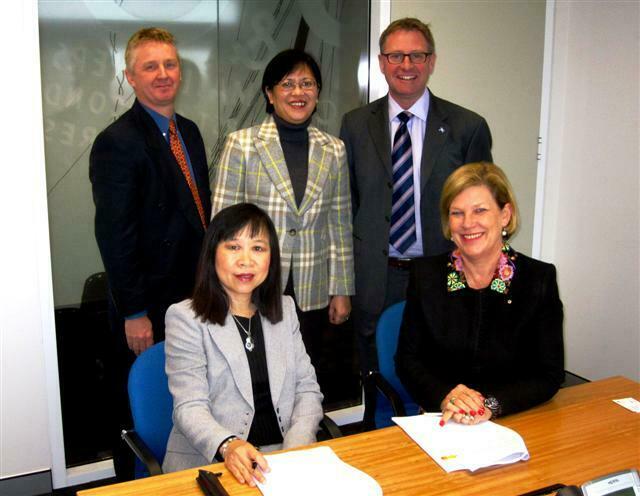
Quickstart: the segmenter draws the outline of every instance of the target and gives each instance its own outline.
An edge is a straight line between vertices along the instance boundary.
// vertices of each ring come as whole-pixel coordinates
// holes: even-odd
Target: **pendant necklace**
[[[254,343],[251,332],[251,325],[252,317],[249,318],[249,329],[247,330],[242,324],[236,317],[236,316],[232,314],[233,319],[246,335],[245,343],[244,345],[247,351],[251,352],[254,348]]]

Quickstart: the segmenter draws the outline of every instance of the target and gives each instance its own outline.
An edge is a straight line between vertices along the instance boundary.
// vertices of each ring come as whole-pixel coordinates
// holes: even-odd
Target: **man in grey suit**
[[[436,63],[435,44],[429,27],[414,17],[393,21],[380,36],[379,66],[389,86],[388,95],[363,107],[353,110],[344,116],[340,136],[345,142],[351,177],[356,294],[353,303],[353,323],[358,333],[358,344],[362,374],[377,368],[375,330],[379,317],[385,308],[405,299],[412,258],[443,253],[451,248],[451,243],[442,236],[439,215],[439,203],[442,186],[449,174],[463,164],[476,161],[492,161],[490,130],[485,120],[475,113],[433,95],[426,86]]]

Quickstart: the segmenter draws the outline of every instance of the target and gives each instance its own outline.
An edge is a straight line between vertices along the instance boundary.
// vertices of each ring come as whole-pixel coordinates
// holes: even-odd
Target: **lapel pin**
[[[445,131],[444,127],[441,126],[438,130],[438,131],[440,134],[444,134],[445,132]]]

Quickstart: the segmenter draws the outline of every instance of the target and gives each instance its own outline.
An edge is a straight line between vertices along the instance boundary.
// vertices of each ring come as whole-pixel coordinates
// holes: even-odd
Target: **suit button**
[[[276,412],[279,413],[279,408],[276,408]]]
[[[388,256],[388,250],[384,249],[383,248],[382,252],[384,256]]]
[[[171,246],[172,243],[171,242],[169,239],[164,239],[163,241],[163,245],[167,247]]]
[[[159,202],[161,203],[158,203],[157,208],[160,210],[165,210],[166,208],[164,203],[163,202]]]
[[[296,229],[290,229],[288,232],[289,235],[291,236],[295,236],[297,233]]]
[[[393,187],[393,183],[391,182],[387,182],[387,185],[389,189],[392,189]]]

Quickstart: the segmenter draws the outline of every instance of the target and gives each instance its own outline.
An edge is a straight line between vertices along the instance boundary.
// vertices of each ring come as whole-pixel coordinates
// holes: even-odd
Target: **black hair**
[[[228,297],[218,277],[215,267],[216,252],[220,243],[231,239],[246,228],[249,228],[249,235],[253,237],[264,231],[269,235],[270,258],[269,269],[265,281],[253,291],[252,301],[260,313],[274,324],[282,320],[281,281],[281,266],[278,239],[274,224],[266,212],[254,204],[246,203],[239,203],[221,210],[212,219],[205,236],[197,268],[195,285],[192,298],[192,308],[199,318],[223,326],[229,309]]]
[[[302,50],[296,49],[287,49],[277,54],[267,65],[264,71],[261,88],[266,102],[266,112],[270,114],[274,112],[274,106],[270,103],[267,90],[271,90],[290,73],[300,66],[307,66],[311,71],[316,81],[319,95],[322,87],[322,79],[320,67],[312,56]]]

